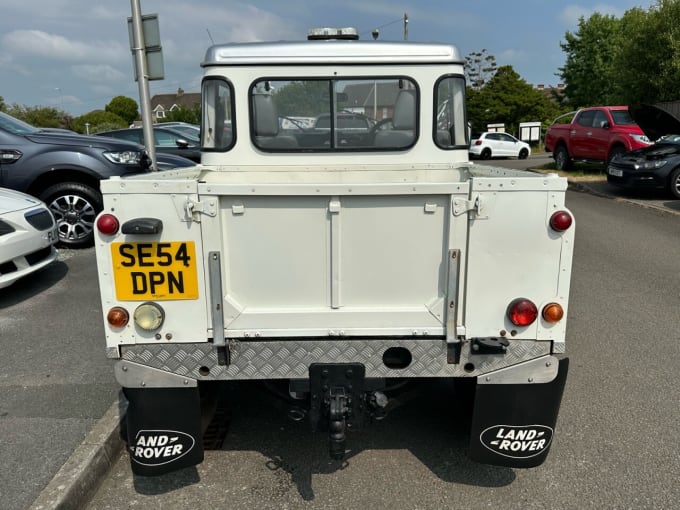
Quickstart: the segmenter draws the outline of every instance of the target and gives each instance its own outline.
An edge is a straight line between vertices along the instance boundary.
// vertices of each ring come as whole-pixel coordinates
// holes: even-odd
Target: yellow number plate
[[[130,243],[112,243],[111,248],[113,270],[117,299],[122,301],[131,300],[186,300],[198,298],[198,283],[194,242],[132,242]]]

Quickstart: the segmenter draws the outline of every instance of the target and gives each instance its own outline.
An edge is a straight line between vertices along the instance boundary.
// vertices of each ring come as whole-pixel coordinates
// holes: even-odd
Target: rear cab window
[[[252,84],[249,94],[252,144],[260,150],[272,152],[285,151],[336,151],[359,150],[405,150],[416,142],[418,136],[419,96],[415,82],[405,77],[377,77],[354,79],[261,79]]]

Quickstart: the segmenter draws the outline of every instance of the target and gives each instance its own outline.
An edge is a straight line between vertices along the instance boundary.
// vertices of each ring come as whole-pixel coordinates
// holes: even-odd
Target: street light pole
[[[135,61],[138,79],[138,85],[140,98],[142,118],[143,132],[146,149],[151,160],[151,171],[157,171],[155,144],[150,105],[150,96],[149,92],[145,45],[142,24],[142,20],[140,0],[131,0],[133,36],[133,50],[135,53]]]

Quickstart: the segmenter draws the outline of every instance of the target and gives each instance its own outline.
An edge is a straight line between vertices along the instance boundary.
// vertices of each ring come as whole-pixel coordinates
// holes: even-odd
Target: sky
[[[150,95],[172,93],[181,88],[187,92],[200,92],[201,63],[211,43],[293,40],[305,39],[308,29],[314,27],[356,27],[362,39],[370,40],[372,29],[379,28],[379,40],[404,40],[404,15],[408,16],[408,37],[410,41],[447,43],[456,45],[463,56],[485,49],[496,58],[497,66],[510,65],[528,84],[554,86],[560,83],[559,68],[564,65],[565,55],[560,46],[566,32],[577,32],[579,16],[587,18],[594,12],[620,17],[629,7],[649,8],[656,0],[512,0],[341,0],[251,0],[247,2],[227,0],[140,0],[142,14],[158,14],[166,78],[149,82]],[[139,100],[138,86],[135,80],[126,19],[131,16],[131,1],[124,0],[0,0],[0,94],[8,104],[56,107],[76,116],[104,107],[115,96],[122,95]]]

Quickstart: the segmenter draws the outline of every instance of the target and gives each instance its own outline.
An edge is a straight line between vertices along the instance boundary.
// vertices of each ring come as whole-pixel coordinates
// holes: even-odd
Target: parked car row
[[[680,199],[680,120],[668,112],[658,107],[647,105],[629,107],[631,116],[650,140],[657,140],[651,145],[618,155],[610,160],[607,166],[607,181],[616,186],[629,189],[648,189],[667,190],[675,199]]]
[[[187,158],[195,162],[200,162],[200,142],[198,134],[189,132],[193,129],[175,125],[160,124],[153,126],[153,131],[155,142],[155,148],[156,154],[170,154]],[[132,142],[139,144],[144,144],[144,137],[142,128],[137,127],[135,128],[122,129],[100,132],[96,133],[97,136],[104,136]]]
[[[101,179],[145,172],[151,164],[143,146],[133,142],[101,136],[87,136],[69,132],[37,128],[0,111],[0,186],[29,194],[45,202],[56,220],[60,245],[72,248],[92,246],[94,218],[103,208],[99,184]],[[158,153],[157,160],[159,170],[194,165],[193,160],[166,153]]]

